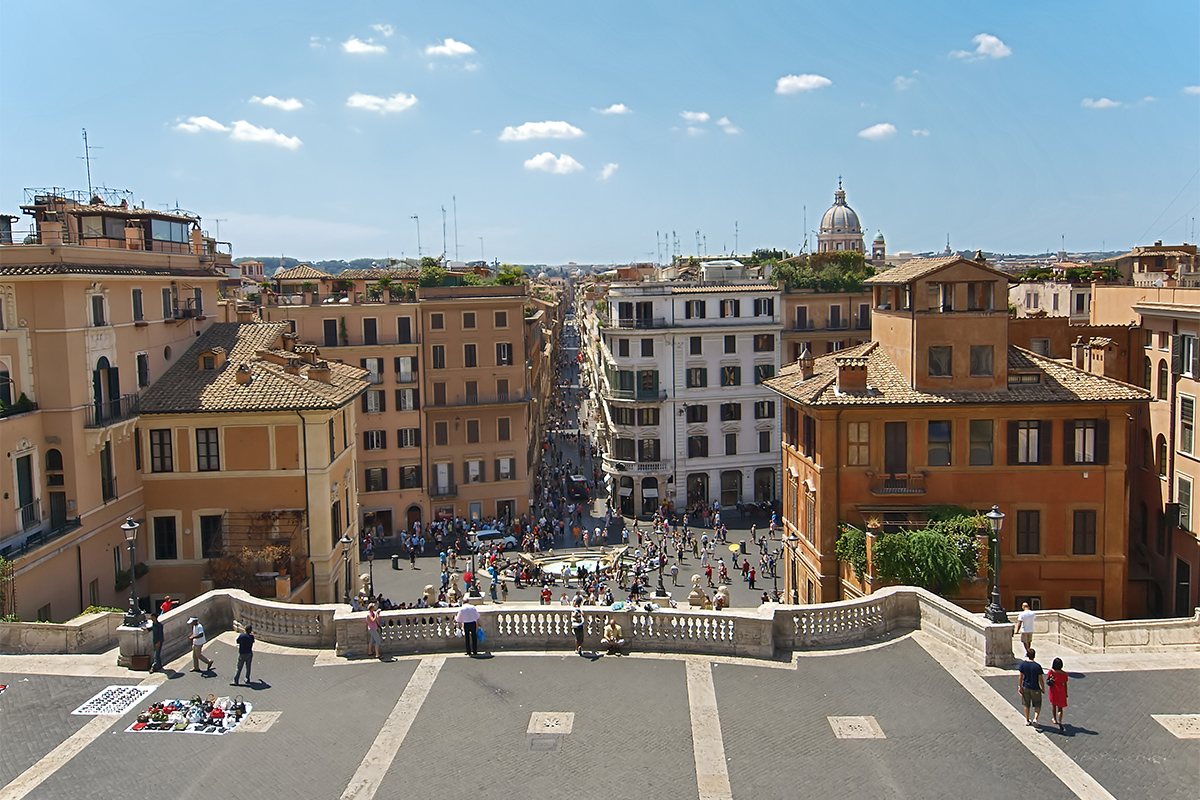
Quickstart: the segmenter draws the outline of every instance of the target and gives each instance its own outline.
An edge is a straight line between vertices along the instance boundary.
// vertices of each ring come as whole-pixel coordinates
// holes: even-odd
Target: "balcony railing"
[[[798,332],[811,331],[815,329],[815,320],[806,320],[800,321],[798,320],[793,323],[788,330]]]
[[[33,501],[20,507],[22,531],[28,531],[37,526],[41,522],[40,503],[39,499],[34,499]]]
[[[825,330],[847,330],[850,326],[848,320],[840,319],[838,320],[828,320],[825,326]]]
[[[870,490],[874,495],[918,495],[926,493],[926,475],[922,472],[912,474],[874,474],[870,476],[871,481]]]
[[[138,394],[130,393],[113,400],[103,400],[99,403],[88,406],[85,424],[85,428],[100,428],[133,418],[139,414],[140,406],[140,398]]]
[[[528,402],[531,398],[531,392],[524,390],[519,391],[492,393],[479,393],[456,396],[454,405],[466,405],[464,406],[499,404]]]
[[[666,327],[665,317],[641,317],[639,318],[618,318],[616,327],[624,329],[649,329],[662,328]]]
[[[437,485],[436,483],[430,490],[430,494],[431,498],[444,498],[455,497],[457,494],[457,485],[452,483]]]
[[[656,473],[668,471],[672,468],[668,462],[660,461],[643,461],[616,459],[605,456],[604,465],[611,471],[623,472],[632,471],[646,473]]]
[[[651,401],[659,401],[667,399],[667,394],[666,390],[621,390],[612,390],[607,393],[608,397],[615,399],[628,400]]]

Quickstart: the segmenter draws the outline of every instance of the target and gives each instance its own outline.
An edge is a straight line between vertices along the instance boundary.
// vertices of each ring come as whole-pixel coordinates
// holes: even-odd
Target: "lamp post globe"
[[[121,526],[129,551],[130,590],[129,609],[123,620],[124,626],[140,626],[143,621],[143,615],[138,604],[136,592],[136,558],[135,549],[137,533],[140,524],[128,516],[126,520]]]
[[[983,515],[987,518],[991,529],[993,548],[993,585],[990,602],[985,611],[985,616],[990,622],[1007,624],[1009,620],[1006,612],[1001,603],[999,587],[1000,561],[1000,532],[1006,515],[999,511],[998,506],[993,505],[992,509]]]

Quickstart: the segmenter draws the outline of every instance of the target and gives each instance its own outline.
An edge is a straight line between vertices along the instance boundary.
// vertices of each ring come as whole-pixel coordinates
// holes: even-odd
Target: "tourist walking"
[[[456,615],[455,620],[463,626],[463,630],[467,655],[472,657],[478,655],[478,622],[480,618],[480,612],[475,606],[469,603],[463,603]]]
[[[1046,682],[1048,689],[1048,696],[1052,709],[1052,721],[1057,724],[1060,730],[1065,732],[1064,713],[1067,703],[1069,675],[1063,669],[1063,663],[1061,658],[1057,657],[1053,659],[1051,670],[1047,673]]]
[[[367,655],[377,658],[381,658],[380,648],[381,644],[381,636],[379,630],[379,623],[380,615],[376,604],[372,602],[368,606],[366,620],[366,627],[368,635],[368,640]]]
[[[152,613],[150,621],[148,625],[152,634],[153,658],[150,671],[163,670],[162,657],[162,649],[165,637],[164,630],[159,613]]]
[[[202,648],[206,642],[205,632],[202,625],[197,617],[193,616],[186,621],[191,627],[191,633],[189,637],[192,645],[192,649],[193,665],[192,672],[201,672],[199,665],[200,661],[204,661],[206,665],[205,671],[212,671],[213,667],[213,660],[203,655]]]
[[[582,650],[584,635],[584,617],[581,608],[582,598],[577,597],[573,603],[571,621],[576,644],[575,650],[577,654],[582,655]]]
[[[1019,679],[1019,691],[1022,701],[1027,726],[1039,726],[1039,720],[1042,703],[1042,698],[1045,688],[1045,679],[1042,667],[1035,660],[1035,649],[1027,649],[1025,660],[1018,665]],[[1033,718],[1030,717],[1031,707],[1033,711]]]
[[[239,652],[235,678],[231,685],[238,686],[243,666],[246,671],[246,685],[252,684],[251,673],[253,654],[253,647],[255,640],[252,625],[246,625],[243,631],[236,639]]]
[[[1022,611],[1018,614],[1018,618],[1015,627],[1015,632],[1019,632],[1022,645],[1027,653],[1031,652],[1034,627],[1035,613],[1030,607],[1029,602],[1022,602]]]

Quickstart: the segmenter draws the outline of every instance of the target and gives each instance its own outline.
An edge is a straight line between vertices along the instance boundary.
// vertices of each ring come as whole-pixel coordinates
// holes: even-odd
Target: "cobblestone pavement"
[[[1050,724],[1052,710],[1044,697],[1042,733],[1117,797],[1200,797],[1200,739],[1179,739],[1150,716],[1154,714],[1200,714],[1200,672],[1189,670],[1159,670],[1083,673],[1070,670],[1070,658],[1064,660],[1070,679],[1065,733]],[[1016,675],[987,677],[987,682],[1013,704],[1015,712],[1023,715],[1016,689]]]
[[[216,677],[188,673],[182,658],[150,699],[243,693],[259,712],[278,712],[278,720],[265,732],[209,736],[122,732],[140,709],[134,709],[84,743],[77,755],[53,770],[45,755],[70,736],[86,734],[87,719],[69,713],[105,685],[139,680],[18,673],[26,657],[0,656],[0,681],[11,687],[0,699],[0,787],[32,766],[46,772],[26,795],[1,787],[0,798],[257,798],[286,796],[367,800],[421,794],[503,797],[706,798],[886,797],[1071,798],[1109,795],[1071,790],[1019,736],[1020,712],[1013,703],[1015,674],[978,669],[955,655],[934,655],[912,635],[854,650],[800,654],[789,663],[660,655],[581,658],[572,654],[512,654],[474,660],[459,656],[347,661],[322,653],[263,645],[256,656],[254,688],[227,686],[235,661],[231,638],[222,634],[207,650],[216,661]],[[1099,672],[1073,676],[1068,737],[1051,731],[1039,735],[1063,764],[1080,766],[1115,797],[1195,798],[1200,740],[1176,739],[1149,714],[1199,712],[1198,669]],[[872,717],[884,738],[838,739],[829,717]],[[997,692],[1010,703],[989,701],[950,676],[950,659],[979,676],[983,694]],[[695,693],[694,675],[710,679],[716,707],[707,710]],[[550,712],[552,727],[529,732],[534,712]],[[701,771],[718,777],[701,796],[697,776]],[[427,683],[420,692],[411,689],[423,673]],[[393,726],[397,713],[409,721]]]

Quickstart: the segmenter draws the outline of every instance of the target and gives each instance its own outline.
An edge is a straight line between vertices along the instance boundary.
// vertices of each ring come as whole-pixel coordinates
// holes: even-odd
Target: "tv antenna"
[[[411,215],[410,219],[411,218],[415,220],[416,224],[418,244],[418,259],[420,259],[422,254],[421,250],[420,233],[419,219],[418,215]]]
[[[457,225],[457,217],[456,196],[452,196],[454,216],[454,228],[455,250],[455,260],[459,261],[459,249]]]
[[[228,220],[228,218],[214,218],[216,236],[215,238],[220,242],[219,227],[220,223]]]
[[[85,161],[87,173],[89,201],[94,192],[90,167],[90,149],[94,149],[89,146],[87,130],[82,127],[82,137],[84,144],[85,155],[81,158]],[[104,149],[102,148],[94,148],[97,149]]]

